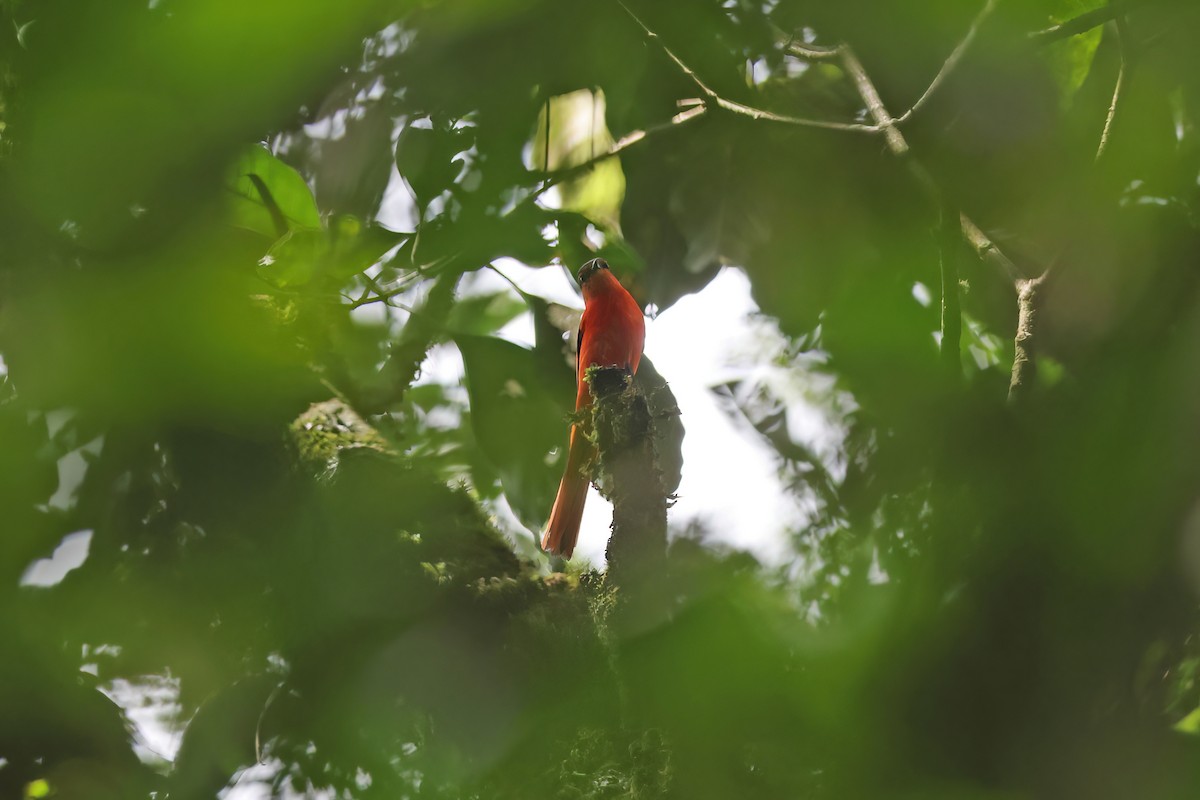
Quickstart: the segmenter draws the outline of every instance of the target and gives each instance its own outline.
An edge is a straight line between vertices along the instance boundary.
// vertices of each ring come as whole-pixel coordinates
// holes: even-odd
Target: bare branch
[[[368,291],[350,304],[352,310],[378,302],[383,302],[388,306],[400,308],[407,311],[411,310],[392,302],[393,298],[411,289],[413,280],[428,271],[419,269],[400,278],[398,283],[388,289],[384,289],[372,278],[367,277],[364,272],[363,278],[367,278],[368,286]],[[375,294],[369,294],[370,290],[375,290]]]
[[[1111,100],[1095,157],[1095,162],[1099,161],[1106,150],[1119,104],[1132,66],[1130,51],[1131,41],[1124,15],[1118,15],[1116,19],[1118,44],[1120,53],[1120,60],[1119,69]]]
[[[963,234],[965,238],[980,259],[994,266],[1016,285],[1024,278],[1021,271],[970,218],[962,213],[961,218]]]
[[[957,370],[961,333],[958,278],[951,237],[966,240],[981,260],[994,266],[1013,284],[1018,293],[1020,318],[1016,336],[1017,350],[1009,396],[1013,398],[1027,382],[1032,366],[1032,348],[1035,325],[1036,294],[1049,271],[1034,279],[1025,278],[1017,267],[969,217],[948,205],[931,175],[911,156],[909,145],[897,126],[912,117],[955,69],[976,37],[981,25],[994,10],[1000,0],[988,0],[921,97],[900,117],[892,117],[862,64],[847,43],[831,48],[790,41],[785,48],[794,55],[813,60],[840,59],[875,124],[849,127],[841,124],[782,117],[725,100],[709,87],[668,48],[659,41],[664,52],[697,87],[711,104],[755,118],[883,134],[890,152],[904,159],[923,189],[941,210],[942,306],[943,357]],[[628,7],[620,3],[651,40],[658,41],[658,37]]]
[[[702,104],[692,106],[675,115],[669,122],[642,130],[635,130],[625,135],[606,151],[577,164],[551,172],[545,172],[540,175],[543,184],[536,189],[535,195],[540,195],[552,187],[562,182],[573,178],[592,169],[601,162],[617,156],[630,147],[649,138],[670,130],[675,130],[689,122],[700,117],[707,111],[707,107]]]
[[[878,128],[884,132],[889,150],[898,157],[908,154],[909,147],[903,136],[895,126],[895,121],[887,111],[874,85],[867,75],[861,63],[848,45],[843,44],[838,49],[842,61],[867,109]]]
[[[841,56],[841,48],[816,45],[792,41],[787,44],[787,50],[793,55],[811,61],[829,60]]]
[[[1010,403],[1018,402],[1027,395],[1036,374],[1035,351],[1038,313],[1040,310],[1041,290],[1050,274],[1049,269],[1037,278],[1021,279],[1016,284],[1018,295],[1018,320],[1014,343],[1015,352],[1008,397]]]
[[[936,183],[924,167],[909,154],[909,147],[901,132],[895,127],[896,121],[889,115],[869,77],[851,49],[845,44],[838,48],[844,65],[851,76],[873,118],[880,127],[889,133],[885,138],[891,151],[898,156],[909,156],[907,160],[911,171],[936,205],[941,206],[943,201]],[[1015,283],[1023,277],[1019,269],[965,213],[960,215],[962,235],[970,244],[980,259],[998,268],[1006,278]]]
[[[886,131],[893,125],[902,124],[911,118],[928,100],[954,70],[970,47],[983,23],[994,10],[1000,0],[986,0],[983,7],[973,20],[962,40],[955,47],[929,85],[915,103],[899,117],[894,118],[888,117],[889,125],[884,125],[876,115],[877,125]],[[797,57],[812,61],[830,60],[836,58],[846,59],[847,48],[845,44],[833,47],[791,41],[786,44],[787,51]],[[860,84],[859,91],[870,109],[872,103],[872,99]],[[870,90],[875,102],[882,106],[872,86]],[[865,74],[860,63],[857,70],[858,75]],[[852,73],[852,77],[858,85],[857,77]]]
[[[1126,79],[1127,73],[1127,65],[1122,58],[1114,88],[1113,94],[1095,156],[1095,161],[1099,161],[1106,149],[1110,136],[1113,124]]]
[[[987,0],[984,6],[974,19],[963,38],[951,53],[925,91],[910,108],[894,121],[898,124],[902,124],[912,117],[926,102],[954,70],[965,54],[974,40],[982,24],[994,10],[999,0]]]
[[[757,108],[726,99],[710,87],[684,62],[624,3],[618,0],[623,9],[642,29],[648,39],[656,43],[667,56],[700,91],[706,100],[706,105],[717,107],[730,112],[757,120],[763,120],[796,126],[864,133],[877,133],[881,131],[878,126],[796,117]]]

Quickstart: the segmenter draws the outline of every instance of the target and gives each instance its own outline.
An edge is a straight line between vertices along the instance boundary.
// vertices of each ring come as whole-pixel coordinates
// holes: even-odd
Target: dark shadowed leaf
[[[563,465],[567,426],[562,398],[549,391],[533,351],[497,338],[456,334],[455,340],[463,357],[472,412],[471,420],[480,448],[497,469],[511,505],[524,524],[533,529],[540,528],[548,515]]]

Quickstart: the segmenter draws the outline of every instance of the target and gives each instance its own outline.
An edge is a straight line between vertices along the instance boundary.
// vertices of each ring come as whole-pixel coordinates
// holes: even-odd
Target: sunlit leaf
[[[560,170],[588,162],[613,147],[614,141],[606,123],[606,103],[603,91],[581,90],[554,97],[540,111],[532,145],[531,158],[535,169]],[[575,176],[558,184],[562,209],[580,213],[609,231],[620,232],[620,212],[625,190],[625,179],[619,158],[603,159]],[[549,125],[549,151],[547,151],[547,125]]]
[[[230,169],[228,185],[232,193],[231,213],[234,224],[276,239],[287,230],[320,228],[321,222],[316,202],[305,180],[291,167],[285,164],[261,146],[251,146]]]
[[[1187,715],[1174,726],[1175,730],[1184,733],[1194,735],[1200,735],[1200,708],[1197,708]]]
[[[26,784],[25,793],[26,800],[38,800],[51,796],[52,788],[48,781],[44,779],[38,779]]]
[[[1070,104],[1075,94],[1082,85],[1090,71],[1096,50],[1101,40],[1103,31],[1102,27],[1097,27],[1078,35],[1067,37],[1044,48],[1044,55],[1049,64],[1059,90],[1061,103],[1065,106]],[[1058,24],[1104,5],[1104,0],[1053,0],[1048,6],[1049,23]]]

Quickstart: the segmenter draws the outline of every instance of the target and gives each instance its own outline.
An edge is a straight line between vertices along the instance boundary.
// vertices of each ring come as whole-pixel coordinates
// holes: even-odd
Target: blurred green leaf
[[[458,301],[451,310],[446,323],[447,330],[454,334],[463,334],[483,336],[495,333],[529,309],[524,299],[515,295],[510,291],[500,291],[492,293],[472,296]]]
[[[1175,724],[1174,729],[1180,732],[1193,735],[1200,735],[1200,708],[1197,708]]]
[[[27,784],[25,791],[26,800],[39,800],[47,797],[51,795],[52,789],[48,781],[44,779],[38,779]]]
[[[1070,105],[1075,95],[1086,79],[1090,71],[1097,48],[1101,40],[1103,31],[1102,27],[1097,27],[1080,34],[1062,39],[1044,48],[1044,54],[1058,88],[1062,105],[1066,107]],[[1049,24],[1058,24],[1104,5],[1106,0],[1051,0],[1047,5]]]
[[[381,260],[390,250],[408,239],[410,234],[391,231],[378,225],[364,225],[355,218],[343,215],[333,219],[327,229],[307,229],[290,231],[274,243],[260,264],[259,274],[274,285],[286,288],[302,286],[319,277],[329,280],[333,286],[338,286],[347,279],[364,271]]]
[[[321,229],[321,219],[314,197],[303,177],[293,168],[285,164],[261,146],[252,146],[246,150],[240,159],[231,167],[228,182],[233,197],[230,202],[233,224],[275,239],[288,231]]]
[[[561,397],[550,391],[533,351],[497,338],[459,334],[453,338],[463,356],[471,408],[471,422],[479,446],[498,471],[507,496],[515,512],[525,525],[534,530],[540,529],[548,516],[562,468],[567,437],[566,407]]]
[[[21,798],[44,782],[51,797],[215,796],[677,798],[1197,797],[1200,443],[1200,156],[1193,117],[1200,92],[1200,16],[1187,1],[1122,3],[1138,59],[1103,159],[1092,158],[1113,91],[1113,23],[1031,50],[1029,32],[1101,7],[1095,0],[998,3],[975,29],[982,3],[791,0],[620,4],[511,0],[288,3],[277,0],[0,0],[0,203],[0,645],[0,738],[0,797]],[[668,559],[644,584],[549,562],[518,523],[540,530],[561,474],[574,386],[569,333],[580,312],[522,292],[456,297],[461,277],[502,256],[570,273],[602,254],[641,302],[682,306],[657,320],[693,386],[664,386],[646,359],[639,373],[663,422],[658,452],[668,484],[682,476]],[[1018,309],[1011,277],[964,253],[964,381],[945,381],[935,340],[939,286],[934,210],[911,169],[960,206],[1027,276],[1053,265],[1031,342],[1041,378],[1027,405],[1005,402]],[[902,129],[912,151],[899,160],[878,134],[783,124],[739,107],[846,123],[870,117],[848,71],[794,56],[788,44],[850,42],[891,113],[902,114],[973,28],[971,46]],[[90,531],[85,559],[51,587],[19,585],[33,560],[47,567],[77,532]],[[616,159],[545,192],[540,169],[580,163],[635,131]],[[726,262],[740,266],[749,285],[691,302]],[[528,308],[537,345],[525,350],[494,335]],[[685,125],[671,121],[700,94],[695,78],[724,99]],[[176,733],[173,765],[146,750],[157,733]],[[711,383],[728,420],[690,404]],[[352,307],[373,280],[397,299]],[[729,436],[759,450],[758,467],[736,460]],[[411,236],[383,226],[414,217]],[[746,290],[760,310],[743,320]],[[760,545],[764,564],[737,547]]]

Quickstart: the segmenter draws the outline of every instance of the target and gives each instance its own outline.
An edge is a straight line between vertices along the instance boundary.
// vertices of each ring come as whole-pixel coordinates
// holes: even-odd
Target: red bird
[[[640,306],[612,273],[604,260],[596,258],[586,263],[578,273],[585,305],[579,328],[577,343],[578,362],[576,412],[591,406],[592,398],[585,375],[590,366],[620,367],[636,373],[642,354],[645,335],[645,323]],[[584,470],[591,458],[593,447],[576,424],[572,426],[567,464],[542,542],[543,550],[569,558],[575,547],[590,480]]]

